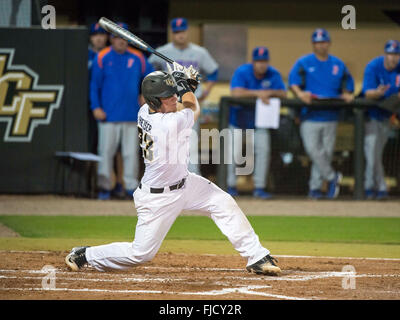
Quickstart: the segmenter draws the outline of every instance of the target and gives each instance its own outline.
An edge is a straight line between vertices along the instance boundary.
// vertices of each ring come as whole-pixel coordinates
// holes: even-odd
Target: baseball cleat
[[[110,200],[111,198],[111,191],[105,190],[100,190],[98,194],[98,200]]]
[[[324,195],[323,194],[320,190],[316,189],[312,189],[314,190],[310,190],[308,196],[310,199],[317,200],[322,199]]]
[[[233,197],[235,197],[239,195],[236,187],[228,187],[227,192]]]
[[[327,198],[334,199],[339,195],[340,187],[340,183],[343,177],[341,173],[339,171],[337,174],[336,172],[335,178],[331,181],[330,181],[328,185]]]
[[[255,263],[251,265],[246,267],[247,271],[250,272],[258,274],[263,274],[272,276],[276,276],[280,274],[281,273],[281,269],[275,264],[275,261],[278,262],[275,258],[269,255],[268,255],[263,258]]]
[[[365,191],[365,197],[367,200],[371,200],[375,198],[376,194],[374,190],[369,189]]]
[[[272,196],[272,195],[261,188],[256,188],[253,193],[253,197],[266,200],[271,198]]]
[[[68,255],[66,256],[65,261],[68,267],[73,271],[77,271],[82,268],[87,264],[87,262],[85,254],[87,246],[83,247],[74,247]]]
[[[387,200],[389,197],[388,192],[386,191],[378,191],[376,195],[376,200]]]
[[[116,183],[115,187],[111,191],[111,196],[116,198],[119,199],[124,199],[125,197],[125,191],[121,183]]]

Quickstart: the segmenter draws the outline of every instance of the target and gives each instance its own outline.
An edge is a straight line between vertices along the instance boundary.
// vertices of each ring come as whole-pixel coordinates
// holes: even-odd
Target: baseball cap
[[[395,40],[390,40],[386,42],[385,47],[384,49],[385,53],[391,53],[400,54],[400,45],[399,41]]]
[[[253,61],[265,60],[269,60],[269,52],[267,48],[262,46],[260,46],[253,49],[252,57]]]
[[[93,23],[90,27],[90,35],[95,35],[93,34],[101,33],[105,34],[107,33],[106,30],[103,29],[99,24],[100,23]]]
[[[186,19],[184,18],[176,18],[172,20],[171,23],[172,32],[177,32],[184,31],[188,29],[188,24]]]
[[[128,30],[129,29],[127,24],[123,22],[117,22],[117,25],[123,28],[124,29]]]
[[[330,42],[330,36],[327,30],[321,28],[317,28],[312,34],[311,39],[313,43],[318,42]]]

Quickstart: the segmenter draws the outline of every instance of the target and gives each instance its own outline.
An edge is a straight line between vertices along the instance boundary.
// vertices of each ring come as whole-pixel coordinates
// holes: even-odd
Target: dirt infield
[[[20,235],[18,233],[4,225],[5,224],[0,223],[0,238],[5,237],[19,237]]]
[[[400,199],[388,201],[354,201],[350,198],[346,200],[338,200],[330,201],[326,200],[316,201],[310,200],[304,197],[299,197],[293,198],[283,197],[268,201],[256,199],[252,197],[243,196],[236,199],[239,206],[245,214],[250,215],[298,216],[328,216],[389,217],[400,217]],[[68,197],[64,196],[48,195],[0,195],[0,215],[116,215],[125,216],[136,215],[136,213],[133,202],[128,200],[123,201],[121,200],[101,201],[93,199]],[[195,211],[185,211],[181,214],[187,215],[200,214]]]
[[[285,299],[292,300],[315,299],[321,300],[330,299],[400,299],[400,260],[385,259],[327,258],[276,256],[283,271],[281,276],[277,277],[260,276],[248,273],[244,268],[246,262],[239,256],[187,255],[179,254],[161,253],[151,262],[131,269],[125,272],[99,272],[92,268],[87,268],[79,272],[70,272],[64,264],[64,258],[67,252],[24,252],[0,251],[0,299],[64,299],[68,300],[95,299],[175,300],[210,299],[228,300]],[[45,266],[55,270],[42,271]]]

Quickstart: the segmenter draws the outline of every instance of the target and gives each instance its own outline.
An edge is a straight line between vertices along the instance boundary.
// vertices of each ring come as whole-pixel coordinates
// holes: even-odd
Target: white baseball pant
[[[384,168],[383,166],[382,159],[384,148],[388,140],[390,130],[389,121],[378,121],[373,119],[366,122],[365,125],[364,150],[366,162],[365,173],[365,190],[387,191],[387,186],[385,180]]]
[[[121,143],[121,151],[123,159],[123,181],[127,190],[134,190],[138,185],[139,164],[138,145],[138,139],[137,122],[99,122],[98,127],[99,140],[98,145],[98,153],[101,158],[98,167],[98,176],[97,181],[98,187],[107,190],[111,190],[112,186],[112,176],[113,160],[119,146]]]
[[[254,148],[254,170],[253,174],[254,188],[265,188],[267,184],[267,180],[269,172],[271,148],[271,141],[269,129],[261,128],[256,128],[254,131],[254,141],[246,141],[246,144],[253,144],[251,148]],[[237,127],[230,125],[230,129],[232,133],[227,141],[229,150],[228,154],[232,154],[232,161],[228,164],[227,181],[228,187],[236,187],[237,183],[236,164],[234,159],[240,159],[242,156],[242,141],[245,141],[245,130],[243,130],[242,139],[237,139],[234,133],[234,131]],[[246,154],[246,158],[251,156]]]
[[[301,122],[300,131],[304,147],[306,152],[312,161],[311,174],[309,181],[309,186],[310,190],[320,190],[324,180],[329,181],[333,180],[335,177],[335,171],[331,164],[335,147],[337,122],[335,121],[318,122],[310,121]]]
[[[263,247],[248,220],[233,198],[213,183],[206,179],[190,172],[183,188],[160,194],[150,193],[139,188],[134,193],[134,201],[138,216],[134,242],[119,242],[87,248],[86,253],[86,258],[89,264],[100,271],[105,271],[110,269],[125,270],[135,265],[149,261],[155,256],[171,226],[182,210],[199,210],[211,218],[222,232],[229,240],[240,255],[247,259],[247,266],[252,264],[269,254],[269,250]]]

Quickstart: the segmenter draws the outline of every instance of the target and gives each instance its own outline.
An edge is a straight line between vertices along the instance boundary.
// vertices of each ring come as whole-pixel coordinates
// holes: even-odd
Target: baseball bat
[[[138,37],[129,31],[121,27],[117,24],[110,20],[102,16],[99,21],[100,26],[110,33],[123,39],[137,48],[150,53],[154,54],[164,60],[171,64],[175,63],[173,60],[165,56],[157,51],[148,44]]]

